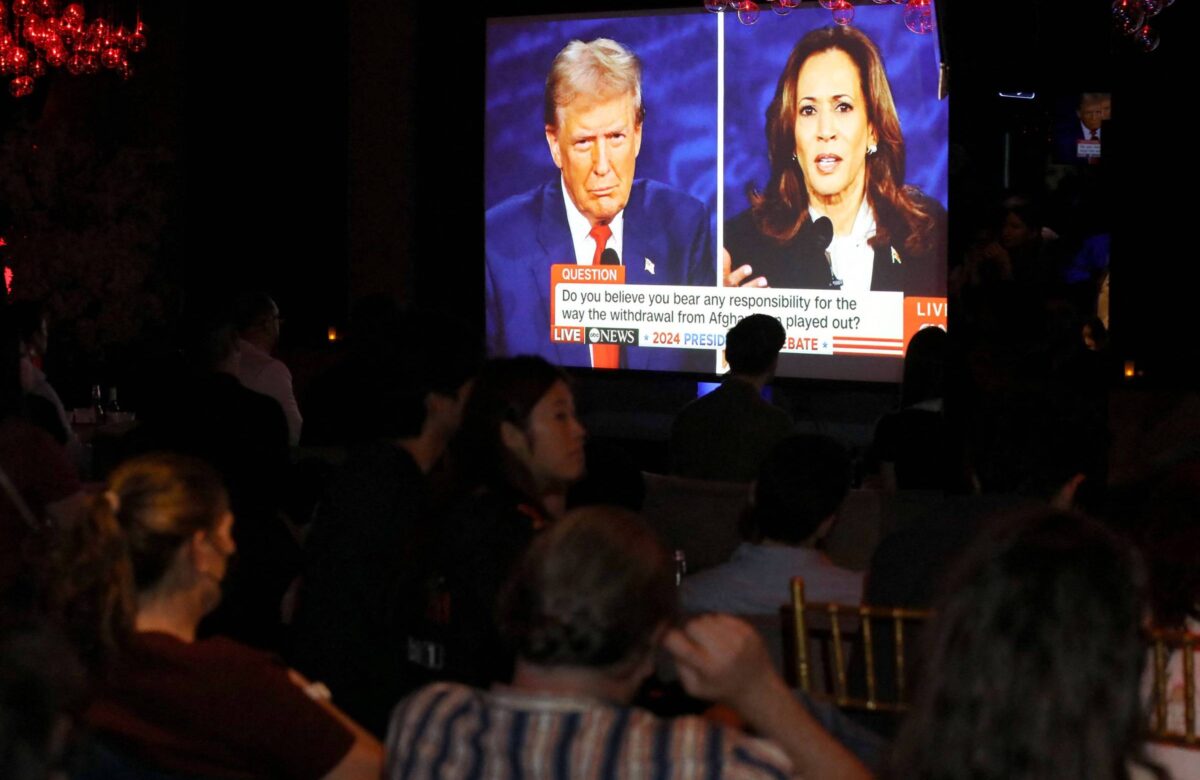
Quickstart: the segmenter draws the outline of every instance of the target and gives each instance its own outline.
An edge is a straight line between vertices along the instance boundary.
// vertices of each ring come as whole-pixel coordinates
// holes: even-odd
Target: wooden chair
[[[1200,744],[1197,733],[1196,714],[1196,653],[1200,646],[1200,634],[1177,630],[1154,629],[1149,632],[1152,655],[1152,683],[1149,725],[1149,738],[1155,741],[1180,746],[1198,748]],[[1182,682],[1183,702],[1177,700],[1170,685],[1171,677]]]
[[[803,579],[795,576],[791,581],[794,639],[792,649],[796,681],[801,690],[813,698],[832,702],[839,707],[877,712],[899,712],[908,708],[908,697],[905,689],[907,649],[913,632],[929,618],[930,611],[924,610],[814,602],[806,602]],[[852,691],[848,682],[850,663],[855,654],[861,654],[865,691]]]

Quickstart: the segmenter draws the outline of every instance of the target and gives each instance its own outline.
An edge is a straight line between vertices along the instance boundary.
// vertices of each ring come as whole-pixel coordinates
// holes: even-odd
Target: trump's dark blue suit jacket
[[[576,261],[559,178],[533,190],[504,200],[486,212],[486,311],[489,354],[499,355],[537,354],[558,365],[590,367],[588,345],[551,342],[550,268],[554,264],[572,264]],[[708,209],[697,199],[653,180],[635,180],[624,211],[623,258],[626,284],[649,284],[713,286],[717,277]],[[712,370],[712,353],[692,350],[628,347],[624,348],[624,367],[635,369],[686,370]],[[653,263],[653,274],[648,270],[647,259]]]

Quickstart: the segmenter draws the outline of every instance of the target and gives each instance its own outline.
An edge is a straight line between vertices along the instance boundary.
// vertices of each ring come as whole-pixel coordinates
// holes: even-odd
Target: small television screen
[[[1111,95],[1107,92],[1082,92],[1059,97],[1056,104],[1053,155],[1054,161],[1061,164],[1097,164],[1101,156],[1103,127],[1105,122],[1111,119]]]
[[[617,15],[490,19],[487,27],[485,141],[485,309],[489,355],[540,354],[556,364],[581,368],[722,373],[725,333],[746,315],[764,313],[778,318],[786,333],[779,369],[780,376],[898,382],[906,343],[919,328],[945,326],[948,105],[940,96],[937,35],[914,35],[904,24],[902,5],[856,5],[852,26],[835,25],[831,12],[814,5],[779,15],[764,8],[755,24],[740,24],[736,14],[681,10]]]

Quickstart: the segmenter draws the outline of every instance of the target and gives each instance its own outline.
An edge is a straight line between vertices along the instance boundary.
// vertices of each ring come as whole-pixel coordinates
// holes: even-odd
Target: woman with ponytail
[[[196,639],[197,624],[219,603],[222,583],[235,550],[228,496],[217,474],[202,462],[180,456],[159,454],[134,459],[117,468],[83,522],[70,531],[61,552],[61,571],[51,595],[97,677],[97,693],[87,713],[87,722],[111,748],[130,760],[166,772],[213,777],[349,778],[378,776],[380,762],[379,743],[332,706],[324,686],[306,681],[274,657],[224,638]]]

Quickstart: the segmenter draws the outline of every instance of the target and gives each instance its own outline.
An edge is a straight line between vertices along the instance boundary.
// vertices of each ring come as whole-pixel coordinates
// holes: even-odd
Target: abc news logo
[[[635,329],[590,327],[587,331],[587,342],[593,344],[637,345],[639,330]]]

